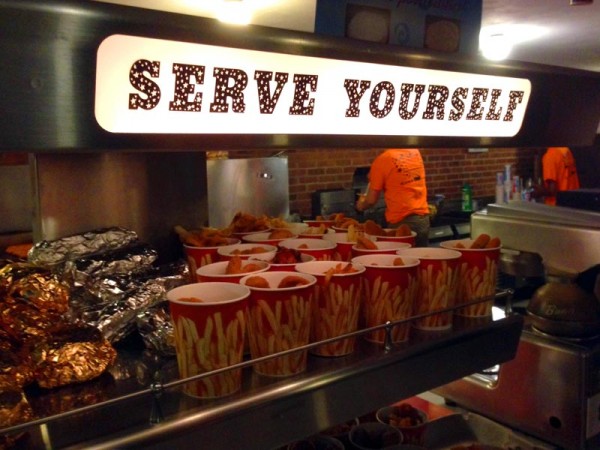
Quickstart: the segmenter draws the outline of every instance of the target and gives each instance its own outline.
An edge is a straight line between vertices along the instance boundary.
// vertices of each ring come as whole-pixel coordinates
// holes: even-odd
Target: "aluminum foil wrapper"
[[[106,254],[81,258],[66,262],[63,269],[62,278],[74,288],[83,287],[87,284],[90,279],[112,276],[125,275],[130,276],[150,270],[155,262],[158,258],[158,252],[154,249],[146,245],[139,244],[134,246],[120,249]]]
[[[89,308],[83,312],[82,319],[98,328],[102,333],[104,337],[114,344],[120,341],[136,329],[136,317],[145,310],[164,300],[167,291],[175,287],[187,283],[184,267],[186,263],[182,262],[176,265],[159,268],[161,272],[168,271],[166,275],[162,273],[150,278],[135,278],[128,280],[121,280],[124,284],[113,284],[105,280],[104,286],[112,285],[112,289],[104,293],[113,300],[106,303],[102,303],[99,308]],[[149,276],[146,272],[145,277]]]
[[[115,361],[117,354],[113,347],[101,334],[96,328],[82,324],[70,324],[53,330],[51,335],[44,340],[39,342],[32,350],[32,356],[35,366],[35,375],[38,385],[43,388],[53,388],[70,384],[84,382],[98,377]]]
[[[130,246],[138,241],[138,235],[133,231],[118,227],[111,227],[73,235],[54,240],[47,240],[36,243],[30,250],[28,256],[28,261],[41,266],[54,268],[68,261],[86,257],[93,255],[99,255],[114,250]]]
[[[157,304],[138,313],[136,317],[136,325],[147,349],[154,351],[156,354],[164,356],[175,356],[174,330],[170,315],[168,302],[164,300]]]
[[[4,390],[0,392],[0,428],[10,427],[21,423],[29,421],[34,419],[33,411],[23,391],[21,390]],[[2,440],[0,440],[0,449],[2,444]]]

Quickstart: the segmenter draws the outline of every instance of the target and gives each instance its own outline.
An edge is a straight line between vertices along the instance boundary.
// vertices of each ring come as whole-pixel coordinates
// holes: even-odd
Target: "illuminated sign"
[[[121,35],[113,35],[104,40],[98,48],[95,102],[95,115],[100,126],[111,133],[240,134],[281,134],[425,136],[464,136],[511,137],[518,132],[522,124],[531,90],[531,83],[526,79],[444,71],[240,49]]]

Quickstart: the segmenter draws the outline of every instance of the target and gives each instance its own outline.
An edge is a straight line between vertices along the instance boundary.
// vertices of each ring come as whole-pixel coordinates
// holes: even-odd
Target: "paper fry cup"
[[[418,272],[419,260],[411,257],[401,257],[403,265],[394,265],[399,255],[377,254],[354,257],[351,262],[359,263],[365,267],[363,287],[363,322],[365,327],[372,327],[384,324],[389,321],[399,321],[409,319],[413,313],[414,304],[418,291]],[[410,322],[394,326],[391,331],[392,343],[398,343],[407,340],[409,336]],[[370,342],[379,343],[385,343],[385,328],[368,333],[365,338]]]
[[[310,274],[316,277],[315,294],[312,311],[310,341],[315,342],[357,331],[360,308],[361,294],[361,279],[365,268],[359,264],[334,261],[315,261],[296,264],[296,271]],[[354,352],[356,338],[348,338],[319,346],[310,350],[312,354],[323,356],[342,356]],[[339,271],[350,266],[346,273],[338,273],[328,274],[328,271]]]
[[[311,275],[294,272],[278,271],[258,273],[261,278],[267,281],[269,288],[263,288],[249,286],[251,291],[249,302],[249,335],[250,353],[252,358],[258,358],[309,344],[311,312],[311,306],[316,278]],[[300,373],[306,370],[307,356],[307,350],[295,352],[255,364],[254,369],[257,373],[268,376],[283,377]],[[283,280],[299,279],[306,283],[298,286],[288,287],[278,287]],[[245,286],[252,282],[250,275],[240,279],[240,284]]]
[[[473,239],[465,239],[461,240],[447,241],[440,243],[441,247],[457,251],[461,253],[458,270],[458,281],[456,299],[457,304],[466,303],[495,294],[497,282],[498,264],[501,247],[478,249],[470,249]],[[492,315],[493,299],[485,302],[469,305],[456,310],[456,314],[468,317],[487,317]],[[460,243],[463,248],[455,247]]]
[[[167,292],[171,316],[174,327],[176,353],[180,377],[186,378],[237,364],[242,361],[246,326],[246,319],[250,290],[246,287],[238,284],[214,282],[215,283],[197,283],[180,286]],[[241,369],[234,369],[184,384],[184,392],[194,397],[211,398],[229,395],[238,391],[241,386]]]
[[[416,320],[413,324],[416,328],[423,330],[444,330],[452,327],[452,311],[436,314],[430,314],[437,310],[448,308],[454,306],[458,277],[458,264],[461,254],[457,251],[440,248],[424,247],[426,248],[411,248],[398,251],[398,255],[402,257],[413,257],[420,260],[419,269],[419,288],[414,310],[415,315],[428,314],[430,315]]]

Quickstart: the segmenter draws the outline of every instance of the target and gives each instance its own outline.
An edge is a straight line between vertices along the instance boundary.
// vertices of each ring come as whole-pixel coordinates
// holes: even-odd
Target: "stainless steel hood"
[[[457,147],[533,147],[555,145],[583,146],[592,145],[600,119],[600,74],[563,68],[514,63],[491,63],[475,57],[417,51],[400,47],[318,36],[313,34],[254,26],[242,29],[226,26],[210,19],[95,2],[11,0],[0,0],[0,58],[7,62],[0,73],[0,96],[3,106],[3,119],[0,123],[0,151],[68,152],[77,149],[82,151],[131,150],[156,150],[307,147],[362,147],[413,146],[438,148]],[[308,126],[305,132],[294,134],[153,134],[109,133],[99,126],[94,116],[96,52],[107,36],[121,34],[268,52],[454,72],[527,78],[532,84],[531,95],[522,127],[516,135],[504,138],[444,136],[413,136],[315,135]]]

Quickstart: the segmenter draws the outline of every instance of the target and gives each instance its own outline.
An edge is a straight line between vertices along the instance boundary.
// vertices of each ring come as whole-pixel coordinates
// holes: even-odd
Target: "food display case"
[[[207,19],[92,2],[0,0],[0,57],[8,63],[0,73],[0,97],[4,106],[0,127],[0,150],[31,153],[34,182],[34,242],[118,223],[134,229],[166,255],[175,244],[164,236],[187,216],[197,223],[207,221],[206,150],[255,149],[416,146],[425,147],[519,147],[555,144],[586,145],[594,140],[600,113],[600,76],[586,72],[521,64],[492,64],[473,58],[429,53],[256,26],[241,31]],[[308,371],[300,376],[265,380],[252,373],[252,361],[243,362],[244,382],[242,392],[221,400],[199,401],[181,394],[175,366],[147,355],[135,342],[122,348],[111,371],[91,384],[39,395],[49,413],[32,421],[0,430],[0,434],[30,431],[35,446],[49,448],[181,448],[193,442],[208,448],[273,448],[407,397],[514,358],[523,323],[522,317],[502,314],[485,321],[462,324],[442,333],[415,333],[406,344],[375,346],[363,342],[354,354],[341,358],[310,358]],[[384,122],[388,109],[378,107],[377,96],[361,116],[356,97],[358,86],[390,86],[356,77],[377,74],[382,68],[406,77],[406,89],[415,77],[428,76],[428,99],[414,123],[405,123],[409,116],[396,113]],[[221,68],[242,78],[253,70],[246,81],[263,79],[267,102],[258,106],[220,78]],[[219,89],[203,92],[203,110],[199,110],[203,75],[225,88],[227,96],[219,99]],[[277,84],[293,79],[294,89],[282,93],[286,108],[274,108]],[[194,79],[198,90],[181,91],[179,75]],[[171,56],[183,57],[188,75],[182,75]],[[444,93],[455,96],[454,110],[442,100]],[[113,174],[126,173],[131,183],[119,184]],[[141,93],[147,88],[161,94],[162,101]],[[116,58],[118,48],[138,55]],[[487,90],[465,95],[485,81]],[[320,106],[334,107],[337,101],[339,110],[321,113]],[[343,74],[328,85],[328,75]],[[319,103],[317,93],[331,96]],[[444,120],[451,111],[456,121]],[[178,109],[182,101],[192,109]]]

